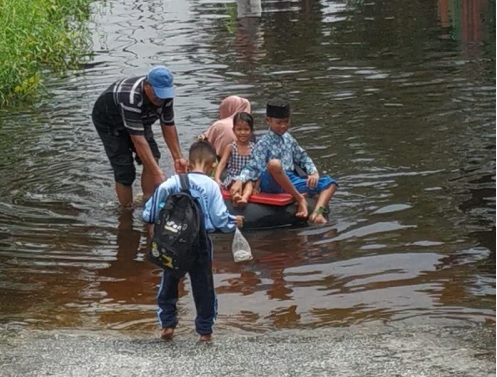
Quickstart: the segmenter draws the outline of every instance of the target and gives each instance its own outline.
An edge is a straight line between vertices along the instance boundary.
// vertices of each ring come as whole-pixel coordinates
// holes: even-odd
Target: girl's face
[[[248,123],[244,121],[238,120],[234,126],[233,131],[238,141],[243,142],[249,142],[252,134],[252,131]]]

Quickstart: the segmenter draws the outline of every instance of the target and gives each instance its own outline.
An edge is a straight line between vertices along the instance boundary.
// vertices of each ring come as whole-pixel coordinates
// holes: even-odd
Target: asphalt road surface
[[[162,341],[154,334],[140,334],[63,330],[45,331],[29,330],[11,325],[0,326],[0,376],[64,376],[106,376],[148,376],[321,376],[436,377],[440,376],[461,377],[486,377],[495,376],[495,328],[490,326],[462,326],[395,325],[381,325],[315,330],[278,331],[259,335],[246,335],[218,332],[213,342],[208,344],[199,343],[195,334],[180,334],[172,341]]]

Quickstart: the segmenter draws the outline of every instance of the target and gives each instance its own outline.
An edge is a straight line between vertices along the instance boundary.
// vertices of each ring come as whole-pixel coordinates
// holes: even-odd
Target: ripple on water
[[[264,113],[266,99],[283,93],[292,103],[292,132],[323,172],[333,175],[341,185],[330,205],[330,223],[325,226],[247,233],[255,259],[249,263],[235,264],[232,259],[230,235],[215,235],[214,279],[220,306],[219,328],[261,332],[279,328],[342,326],[373,321],[414,320],[457,318],[474,322],[495,321],[495,75],[484,59],[463,58],[455,41],[431,43],[439,31],[436,19],[418,15],[416,7],[408,7],[392,21],[391,10],[359,2],[345,5],[330,2],[305,6],[300,1],[263,3],[261,19],[241,20],[233,15],[235,4],[196,2],[157,3],[152,7],[126,0],[92,13],[94,52],[89,62],[62,78],[46,77],[48,95],[31,108],[0,112],[0,148],[4,152],[0,164],[0,321],[32,326],[151,330],[156,327],[155,298],[160,271],[143,259],[146,241],[138,210],[127,217],[116,210],[111,170],[91,122],[91,108],[98,94],[119,77],[142,74],[151,64],[164,63],[174,71],[176,84],[175,115],[182,149],[185,153],[194,137],[216,119],[219,101],[228,94],[244,95],[251,101],[258,134],[265,132]],[[188,279],[180,284],[179,313],[185,326],[177,331],[188,331],[195,314]],[[168,174],[173,171],[170,157],[157,127],[156,136],[163,154],[161,165]]]

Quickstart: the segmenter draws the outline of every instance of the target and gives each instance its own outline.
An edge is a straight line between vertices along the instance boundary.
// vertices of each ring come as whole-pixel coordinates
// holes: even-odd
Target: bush
[[[89,33],[85,26],[89,15],[88,6],[91,0],[0,0],[0,107],[12,102],[25,100],[30,97],[40,89],[42,81],[41,73],[45,68],[57,72],[63,72],[69,68],[74,67],[81,58],[89,52]]]

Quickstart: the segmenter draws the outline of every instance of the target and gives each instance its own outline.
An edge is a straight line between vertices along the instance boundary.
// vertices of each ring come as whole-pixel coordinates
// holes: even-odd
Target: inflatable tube
[[[286,193],[276,194],[261,193],[251,196],[248,204],[244,207],[234,207],[231,201],[231,196],[227,190],[222,189],[223,198],[230,213],[234,215],[241,215],[245,217],[243,229],[262,229],[275,228],[306,225],[308,220],[295,217],[297,210],[297,204],[290,195]],[[315,198],[307,198],[307,203],[311,211],[315,204]]]

